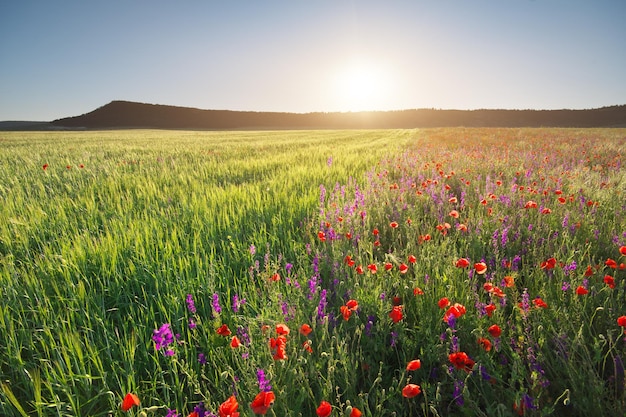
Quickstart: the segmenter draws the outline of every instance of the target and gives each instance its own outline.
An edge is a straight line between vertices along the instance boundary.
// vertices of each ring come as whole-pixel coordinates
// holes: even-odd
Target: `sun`
[[[339,108],[342,111],[359,111],[382,110],[387,107],[390,93],[390,80],[382,66],[364,62],[353,63],[342,68],[337,72],[334,89],[336,97],[335,107]]]

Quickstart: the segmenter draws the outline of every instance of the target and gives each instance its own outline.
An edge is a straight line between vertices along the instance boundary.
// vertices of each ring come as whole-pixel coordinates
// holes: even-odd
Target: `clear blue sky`
[[[211,109],[294,112],[409,109],[416,108],[474,109],[482,108],[533,109],[590,108],[626,103],[626,0],[430,0],[200,1],[114,0],[100,1],[0,0],[0,120],[49,120],[86,113],[115,99]]]

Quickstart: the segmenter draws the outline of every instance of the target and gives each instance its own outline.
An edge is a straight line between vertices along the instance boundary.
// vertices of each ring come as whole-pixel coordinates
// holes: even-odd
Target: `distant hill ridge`
[[[391,111],[332,113],[317,112],[309,113],[256,112],[248,111],[211,110],[123,101],[114,101],[83,115],[55,120],[50,124],[55,128],[112,129],[121,128],[194,129],[221,130],[232,129],[336,129],[465,127],[626,127],[626,104],[585,110],[448,110],[422,109]]]

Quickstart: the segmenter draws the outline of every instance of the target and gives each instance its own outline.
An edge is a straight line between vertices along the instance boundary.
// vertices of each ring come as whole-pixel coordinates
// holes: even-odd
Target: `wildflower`
[[[438,302],[438,307],[441,309],[445,308],[450,305],[450,302],[448,298],[446,297],[442,297]]]
[[[287,340],[285,336],[280,335],[276,338],[270,338],[269,345],[270,343],[270,349],[272,353],[274,360],[283,360],[287,359],[286,350],[286,344]]]
[[[228,399],[219,406],[219,417],[237,417],[240,415],[237,411],[239,405],[234,395],[231,395]]]
[[[321,401],[321,402],[317,409],[316,408],[316,413],[318,417],[329,417],[332,411],[332,406],[326,401]]]
[[[270,391],[273,389],[272,388],[269,382],[266,378],[265,373],[263,369],[259,368],[256,373],[257,373],[257,378],[259,386],[260,391]]]
[[[491,317],[493,313],[496,309],[496,306],[492,303],[491,303],[487,305],[486,304],[485,309],[486,313],[488,317]]]
[[[488,329],[488,331],[492,337],[496,338],[501,336],[501,328],[496,324],[492,324]]]
[[[367,267],[371,274],[376,274],[377,270],[377,268],[376,264],[369,264]]]
[[[362,416],[362,412],[358,409],[359,408],[353,407],[350,413],[350,417],[360,417]]]
[[[617,322],[618,326],[626,328],[626,315],[625,315],[617,318]],[[626,329],[625,330],[626,332]]]
[[[363,269],[362,265],[358,265],[355,269],[356,273],[360,275],[364,273],[364,269]]]
[[[505,286],[508,288],[512,287],[515,285],[515,281],[513,276],[505,276],[503,280],[504,280]]]
[[[540,266],[541,269],[551,270],[551,269],[555,268],[557,260],[553,257],[548,259],[547,260],[542,262]]]
[[[204,353],[199,353],[198,356],[198,363],[202,364],[200,365],[204,365],[208,362],[207,361],[206,357]]]
[[[538,205],[535,201],[531,200],[530,200],[526,202],[524,206],[525,209],[537,208],[538,206]]]
[[[397,222],[394,221],[390,223],[390,227],[394,229],[398,227],[399,226]]]
[[[47,170],[47,169],[49,166],[47,163],[43,165],[42,168],[44,171]]]
[[[137,395],[132,393],[127,393],[123,400],[121,405],[121,409],[123,412],[127,412],[134,406],[138,406],[140,405],[140,401]]]
[[[619,253],[623,256],[626,256],[626,244],[625,246],[621,246],[619,249]]]
[[[216,293],[215,292],[212,296],[212,307],[216,314],[220,314],[222,310],[219,301],[219,295]]]
[[[311,346],[311,342],[310,340],[306,340],[302,345],[304,349],[305,350],[309,353],[313,353],[313,350]]]
[[[589,277],[593,275],[594,273],[592,267],[589,265],[586,270],[584,274],[585,277]]]
[[[482,337],[477,339],[477,343],[487,352],[491,351],[492,345],[488,338],[482,338]]]
[[[449,322],[452,317],[454,317],[454,319],[458,319],[466,313],[466,307],[458,303],[456,303],[450,307],[445,313],[443,318],[444,322]]]
[[[318,237],[321,242],[325,242],[326,240],[326,235],[323,231],[319,231],[318,233]]]
[[[405,274],[408,270],[408,265],[407,265],[403,263],[399,266],[399,271],[401,274]]]
[[[534,305],[538,308],[548,308],[548,305],[540,297],[536,297],[533,301]]]
[[[355,262],[352,258],[351,255],[346,255],[344,259],[344,262],[350,267],[354,266]]]
[[[466,258],[461,258],[456,261],[455,266],[458,268],[465,268],[469,266],[470,264],[469,260]]]
[[[231,335],[231,331],[227,325],[225,324],[221,325],[216,331],[220,336],[229,336]]]
[[[171,330],[169,323],[165,323],[158,329],[154,330],[152,338],[155,343],[156,350],[161,350],[167,347],[174,342],[174,336]],[[172,349],[167,349],[162,353],[167,356],[171,356],[175,353]]]
[[[408,384],[402,389],[402,393],[403,397],[407,398],[411,398],[415,397],[421,393],[421,388],[419,385],[415,384]]]
[[[307,336],[312,332],[312,330],[311,326],[305,323],[306,324],[302,324],[299,330],[299,331],[302,335],[306,337]]]
[[[393,269],[393,264],[389,262],[386,262],[384,265],[385,272],[386,271],[391,271],[389,270]]]
[[[281,277],[279,273],[277,272],[273,274],[270,279],[274,282],[277,282],[281,280]],[[233,302],[233,307],[235,304],[233,300]]]
[[[612,289],[616,288],[615,287],[615,281],[613,277],[609,275],[605,275],[604,280],[605,284],[609,286]]]
[[[416,360],[412,360],[407,364],[406,369],[408,371],[412,371],[417,370],[421,368],[421,360],[419,359],[414,359]]]
[[[588,292],[587,287],[586,289],[583,285],[577,287],[576,292],[577,295],[586,295]]]
[[[284,336],[289,335],[290,331],[289,327],[285,324],[277,324],[276,327],[276,333],[279,335]]]
[[[402,306],[394,306],[389,314],[389,316],[395,324],[402,320],[403,317]]]
[[[239,338],[237,336],[233,336],[231,340],[230,346],[233,348],[238,348],[240,345],[241,347],[241,342]]]
[[[275,398],[275,394],[271,391],[260,391],[251,403],[250,406],[254,414],[265,415],[269,409],[273,405]]]
[[[408,262],[411,264],[415,264],[417,260],[415,256],[413,255],[409,255],[408,258]]]
[[[466,370],[464,371],[469,372],[473,369],[475,363],[466,353],[461,351],[462,352],[456,352],[449,354],[449,360],[452,365],[457,369]]]
[[[455,218],[455,219],[459,217],[459,212],[456,210],[451,210],[448,215],[453,218]]]
[[[425,294],[424,293],[424,292],[421,288],[417,287],[416,286],[413,290],[413,292],[414,296],[421,295]]]
[[[468,230],[467,225],[462,223],[460,223],[455,226],[458,231],[463,232],[467,232]]]
[[[617,264],[616,261],[610,258],[609,258],[605,261],[605,265],[609,267],[610,268],[615,269],[617,268]]]

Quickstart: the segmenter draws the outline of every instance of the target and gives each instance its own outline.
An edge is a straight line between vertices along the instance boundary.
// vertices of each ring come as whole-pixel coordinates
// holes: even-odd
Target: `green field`
[[[258,393],[271,391],[276,397],[267,415],[326,415],[322,402],[327,401],[333,415],[398,416],[409,415],[617,415],[626,408],[624,369],[626,342],[621,319],[626,313],[626,175],[622,166],[626,145],[625,129],[460,129],[233,132],[152,131],[44,132],[0,133],[0,353],[0,415],[103,416],[124,414],[120,407],[127,393],[135,393],[142,403],[127,412],[136,415],[229,415],[227,399],[238,401],[241,416],[267,410],[249,406]],[[405,368],[414,358],[421,361],[420,369]],[[309,334],[299,332],[303,323],[311,327]]]

